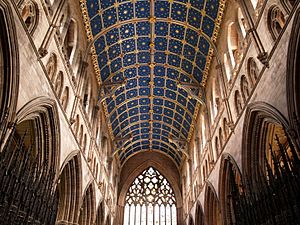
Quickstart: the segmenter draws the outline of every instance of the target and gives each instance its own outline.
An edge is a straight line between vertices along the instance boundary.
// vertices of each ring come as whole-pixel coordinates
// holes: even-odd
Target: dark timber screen
[[[33,155],[31,148],[25,147],[24,138],[16,138],[15,132],[14,130],[3,147],[1,145],[0,160],[0,224],[3,225],[43,225],[41,224],[50,225],[55,224],[58,202],[58,197],[57,193],[54,189],[54,184],[55,172],[53,167],[51,170],[45,161],[42,166],[39,166],[39,159],[38,155]],[[0,138],[0,142],[2,145],[4,137]]]

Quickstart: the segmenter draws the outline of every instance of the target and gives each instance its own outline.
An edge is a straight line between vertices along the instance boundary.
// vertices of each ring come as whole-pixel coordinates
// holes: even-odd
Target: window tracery
[[[268,15],[268,26],[271,34],[274,40],[276,40],[281,32],[284,26],[286,21],[285,20],[284,15],[280,8],[278,6],[274,6],[270,8]]]
[[[124,217],[124,225],[151,225],[158,224],[175,225],[177,224],[176,203],[175,195],[171,186],[164,176],[161,175],[157,170],[152,167],[151,166],[136,177],[132,184],[127,193],[126,198]]]
[[[20,8],[20,12],[23,20],[29,32],[31,33],[35,30],[38,20],[38,11],[37,6],[33,1],[27,0],[25,1],[24,1]]]
[[[57,56],[53,53],[52,53],[46,65],[46,68],[47,74],[50,80],[54,77],[57,71]]]
[[[259,73],[257,65],[254,59],[252,57],[248,59],[247,67],[248,67],[247,69],[249,77],[251,78],[253,86],[255,85],[253,84],[255,84],[259,74],[257,73]]]

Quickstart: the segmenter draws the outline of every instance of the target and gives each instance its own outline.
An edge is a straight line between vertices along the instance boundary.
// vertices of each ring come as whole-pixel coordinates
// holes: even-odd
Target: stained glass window
[[[145,170],[139,175],[135,179],[131,185],[126,195],[126,199],[124,211],[124,225],[177,225],[176,212],[176,202],[175,195],[172,188],[166,178],[160,174],[161,173],[152,167],[150,167]]]

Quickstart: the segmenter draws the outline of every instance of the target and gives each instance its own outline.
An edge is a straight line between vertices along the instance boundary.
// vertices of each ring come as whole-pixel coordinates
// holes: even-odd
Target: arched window
[[[232,67],[234,68],[236,64],[238,57],[239,38],[238,32],[236,27],[236,23],[233,22],[229,24],[228,29],[228,37],[227,35],[228,46],[229,54]]]
[[[241,98],[240,93],[237,89],[235,92],[235,106],[237,114],[238,116],[241,112],[243,107],[242,105],[242,101]]]
[[[238,8],[238,21],[241,32],[243,37],[246,37],[246,29],[247,25],[246,27],[246,22],[243,14],[241,8]]]
[[[124,225],[138,224],[141,225],[152,224],[177,225],[177,212],[175,195],[172,188],[170,184],[164,176],[158,171],[154,167],[150,167],[145,170],[139,175],[135,179],[131,185],[126,195],[124,217]]]
[[[60,99],[61,94],[62,96],[63,82],[63,73],[60,71],[57,75],[54,86],[54,89]]]
[[[250,77],[252,81],[253,86],[255,84],[259,74],[258,68],[256,63],[254,59],[252,57],[248,59],[247,65],[248,77]]]
[[[241,78],[241,90],[244,103],[245,102],[246,102],[250,94],[249,85],[249,84],[245,75],[244,74]]]
[[[268,14],[268,26],[271,34],[274,40],[276,40],[281,32],[284,26],[286,21],[285,20],[284,15],[280,8],[278,6],[274,6],[270,8]]]
[[[232,71],[231,66],[228,59],[228,56],[225,52],[224,57],[224,63],[225,71],[227,80],[228,82],[231,78],[232,72],[231,73],[231,69]]]
[[[75,20],[72,19],[68,27],[66,35],[64,39],[64,44],[65,52],[66,56],[70,63],[71,64],[72,64],[74,59],[77,42],[77,25],[75,21]]]
[[[38,9],[37,4],[30,0],[25,0],[21,6],[20,8],[20,12],[23,20],[27,28],[30,33],[33,33],[37,25],[38,21]]]
[[[68,105],[69,95],[69,87],[65,87],[65,89],[62,96],[61,101],[62,106],[65,111],[66,111]]]
[[[221,104],[220,86],[218,78],[216,77],[214,81],[214,101],[215,107],[217,111],[218,112],[219,112]]]
[[[46,65],[46,68],[47,74],[50,80],[52,80],[52,79],[55,75],[57,71],[57,56],[53,53],[52,53]]]

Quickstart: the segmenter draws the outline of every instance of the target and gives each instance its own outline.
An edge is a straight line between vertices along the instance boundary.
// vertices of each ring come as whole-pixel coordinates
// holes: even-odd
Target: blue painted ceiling
[[[112,140],[130,136],[133,137],[123,143],[122,147],[116,145],[114,150],[122,165],[129,157],[141,151],[162,151],[172,158],[179,167],[184,156],[169,139],[170,134],[174,137],[189,141],[193,131],[194,122],[200,105],[193,99],[188,97],[187,92],[177,86],[179,82],[205,86],[206,77],[213,52],[208,38],[214,42],[217,35],[224,5],[224,1],[214,0],[80,0],[88,39],[94,43],[92,48],[95,70],[99,77],[100,86],[107,83],[116,83],[126,81],[126,85],[117,88],[114,94],[105,99],[104,104]]]

